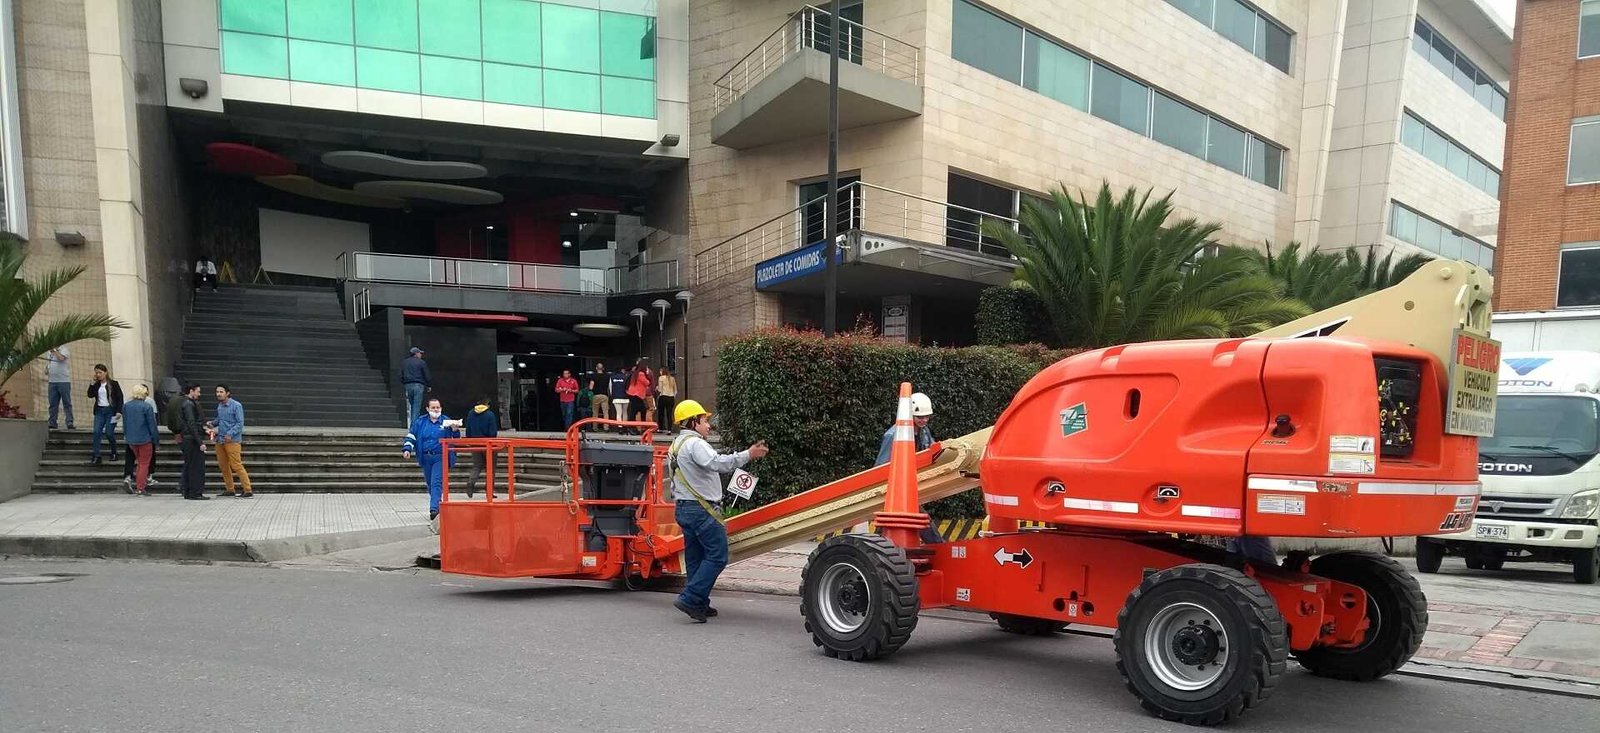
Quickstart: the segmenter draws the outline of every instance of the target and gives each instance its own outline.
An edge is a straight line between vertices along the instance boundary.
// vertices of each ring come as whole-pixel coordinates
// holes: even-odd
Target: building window
[[[28,228],[17,85],[14,20],[11,0],[0,0],[0,231],[9,231],[25,238],[29,235]]]
[[[223,73],[516,105],[649,118],[656,117],[655,21],[653,17],[526,0],[218,0]]]
[[[1391,209],[1388,232],[1390,236],[1414,245],[1447,259],[1466,261],[1489,270],[1493,269],[1495,247],[1467,235],[1395,201],[1391,201]]]
[[[1015,190],[950,172],[947,179],[948,189],[947,198],[946,245],[998,256],[1006,256],[1010,253],[998,242],[982,233],[985,221],[1000,221],[1009,226],[1016,215],[1019,194]]]
[[[1457,49],[1436,30],[1419,17],[1414,24],[1413,50],[1499,118],[1504,120],[1506,100],[1506,92],[1464,54]]]
[[[1500,171],[1427,123],[1408,109],[1404,114],[1401,131],[1401,141],[1405,145],[1491,196],[1499,198]]]
[[[803,208],[804,246],[826,241],[826,215],[825,211],[828,181],[824,178],[797,185],[799,204]],[[860,175],[840,175],[837,197],[837,218],[836,233],[843,233],[860,227],[861,205],[860,187],[852,185],[860,182]]]
[[[1600,306],[1600,241],[1563,245],[1561,253],[1558,280],[1557,307]]]
[[[964,0],[956,0],[954,7],[954,32],[952,40],[952,56],[957,60],[1017,84],[1021,84],[1023,45],[1023,30],[1021,26],[1006,20],[989,11]]]
[[[965,0],[954,0],[955,18],[952,53],[956,59],[989,72],[1075,108],[1218,165],[1276,189],[1283,187],[1281,171],[1284,149],[1202,111],[1175,96],[1156,89],[1095,60]]]
[[[1600,0],[1584,0],[1580,8],[1578,54],[1579,58],[1600,56]]]
[[[1291,33],[1266,14],[1239,0],[1166,0],[1170,4],[1282,71],[1288,72],[1290,63]]]
[[[1571,129],[1568,184],[1600,183],[1600,116],[1575,119]]]

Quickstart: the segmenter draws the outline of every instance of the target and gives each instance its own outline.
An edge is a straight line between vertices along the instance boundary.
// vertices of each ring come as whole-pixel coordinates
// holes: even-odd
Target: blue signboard
[[[824,241],[762,261],[755,266],[755,287],[759,290],[811,274],[823,271],[825,267],[824,247],[828,244]],[[843,248],[835,249],[837,262],[843,262]]]

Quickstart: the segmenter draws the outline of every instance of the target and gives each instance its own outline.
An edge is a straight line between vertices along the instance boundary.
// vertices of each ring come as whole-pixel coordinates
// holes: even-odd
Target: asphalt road
[[[1005,636],[983,621],[926,616],[902,652],[878,663],[854,664],[823,658],[802,631],[795,598],[723,595],[721,619],[695,627],[670,607],[670,596],[533,583],[481,581],[421,572],[356,572],[235,566],[0,560],[0,577],[49,573],[83,573],[72,581],[37,585],[0,584],[0,731],[535,731],[984,731],[1092,731],[1102,733],[1189,730],[1147,717],[1117,679],[1109,640],[1079,636],[1039,639]],[[1403,677],[1362,685],[1321,680],[1295,670],[1271,699],[1229,729],[1244,731],[1545,731],[1589,729],[1600,716],[1600,702]]]

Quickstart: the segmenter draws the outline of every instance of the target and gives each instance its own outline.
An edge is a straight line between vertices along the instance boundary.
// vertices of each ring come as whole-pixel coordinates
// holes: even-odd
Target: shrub
[[[739,336],[725,343],[719,355],[717,406],[719,431],[725,445],[742,447],[758,440],[767,440],[772,453],[749,469],[761,478],[754,501],[765,503],[804,491],[872,466],[884,432],[893,423],[900,381],[909,381],[932,399],[936,412],[929,425],[937,440],[958,437],[993,424],[1018,389],[1040,369],[1073,353],[1035,346],[947,348],[923,347],[883,341],[858,331],[827,340],[816,333],[771,328]],[[982,516],[983,508],[977,492],[970,492],[928,506],[934,516]]]
[[[1047,322],[1047,316],[1042,302],[1032,288],[1021,284],[986,288],[980,295],[975,320],[976,337],[979,344],[998,346],[1039,342],[1045,329],[1041,326]]]

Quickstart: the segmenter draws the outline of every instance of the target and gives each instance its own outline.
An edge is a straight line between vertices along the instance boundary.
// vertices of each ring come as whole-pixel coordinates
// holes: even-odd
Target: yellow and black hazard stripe
[[[933,525],[945,540],[962,540],[975,539],[988,528],[987,518],[965,518],[963,519],[954,519],[934,520]],[[819,542],[831,537],[854,532],[856,527],[852,526],[833,531],[818,536],[814,539]],[[1043,527],[1047,523],[1034,521],[1019,521],[1019,527]],[[868,522],[866,533],[874,533],[878,531],[874,523]]]

